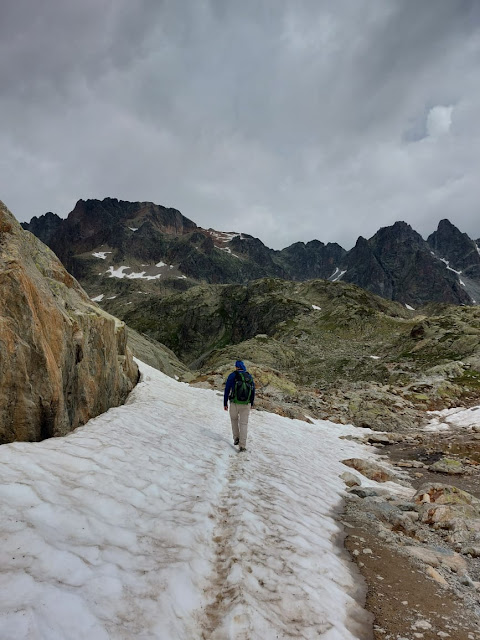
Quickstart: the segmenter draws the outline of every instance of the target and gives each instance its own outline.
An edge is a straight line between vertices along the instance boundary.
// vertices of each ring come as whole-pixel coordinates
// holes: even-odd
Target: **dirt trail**
[[[239,561],[235,555],[233,545],[236,528],[239,523],[237,519],[237,506],[241,498],[239,489],[235,482],[243,461],[239,454],[231,455],[226,486],[221,495],[216,515],[217,525],[214,530],[215,557],[209,585],[205,592],[206,599],[209,603],[205,609],[201,625],[201,637],[205,640],[213,640],[225,638],[224,627],[224,622],[231,610],[245,604],[240,586],[228,580],[234,566]],[[232,624],[239,627],[238,633],[235,637],[239,640],[249,640],[248,628],[242,633],[242,626],[248,626],[248,620],[245,615],[240,614],[232,617]]]

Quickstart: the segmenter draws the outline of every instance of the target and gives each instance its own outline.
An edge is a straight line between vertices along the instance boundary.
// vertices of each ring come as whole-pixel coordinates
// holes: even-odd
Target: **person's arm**
[[[224,393],[224,409],[227,410],[228,408],[228,402],[229,396],[234,384],[235,376],[235,372],[232,372],[228,377],[226,383]]]

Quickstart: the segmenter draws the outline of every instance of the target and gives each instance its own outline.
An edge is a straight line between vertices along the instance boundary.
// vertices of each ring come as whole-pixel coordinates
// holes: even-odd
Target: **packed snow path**
[[[354,598],[357,589],[349,560],[338,541],[339,529],[332,515],[344,486],[338,476],[346,469],[338,460],[366,453],[358,444],[338,438],[354,429],[319,421],[312,425],[262,412],[251,412],[247,453],[240,454],[233,448],[228,414],[223,411],[220,394],[179,383],[140,363],[144,378],[124,406],[111,410],[64,438],[35,443],[16,443],[0,447],[2,478],[0,486],[0,639],[5,640],[128,640],[135,639],[184,640],[263,640],[290,638],[345,640],[362,637],[366,615]]]

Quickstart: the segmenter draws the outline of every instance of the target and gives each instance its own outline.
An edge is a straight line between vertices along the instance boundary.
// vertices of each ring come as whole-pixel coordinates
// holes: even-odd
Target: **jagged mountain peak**
[[[457,242],[462,241],[470,244],[473,242],[466,233],[461,232],[458,228],[447,219],[442,219],[439,223],[436,231],[428,236],[427,241],[431,246],[443,242],[451,242],[452,240]]]
[[[440,221],[437,230],[430,235],[427,239],[427,243],[436,256],[438,258],[447,264],[447,267],[461,273],[466,286],[470,288],[471,284],[464,279],[469,278],[475,280],[480,279],[480,257],[477,244],[465,233],[462,232],[447,219]],[[474,298],[478,298],[478,292],[475,290]]]
[[[392,225],[380,228],[370,240],[370,244],[378,246],[383,243],[393,243],[397,244],[404,243],[409,243],[415,246],[420,246],[424,244],[424,241],[420,234],[413,229],[409,224],[403,221],[397,221]]]
[[[369,245],[368,241],[365,237],[361,236],[360,235],[357,239],[355,246],[355,248],[359,248],[368,247]]]
[[[445,218],[441,220],[440,221],[438,225],[437,231],[450,230],[452,230],[459,231],[457,227],[446,218]]]

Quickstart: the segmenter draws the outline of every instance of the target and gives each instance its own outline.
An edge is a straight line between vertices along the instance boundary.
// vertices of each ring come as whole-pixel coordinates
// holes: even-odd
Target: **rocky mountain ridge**
[[[476,304],[480,299],[480,253],[477,243],[461,232],[447,220],[441,220],[437,230],[425,240],[403,221],[381,229],[371,239],[359,238],[354,248],[347,252],[336,243],[325,244],[316,239],[306,243],[298,242],[280,251],[270,249],[259,240],[247,234],[202,229],[175,209],[167,208],[148,202],[128,202],[108,198],[101,200],[80,200],[65,220],[50,212],[21,225],[36,235],[52,249],[71,273],[80,280],[92,297],[132,295],[136,292],[162,294],[186,289],[200,282],[211,284],[244,283],[263,277],[273,277],[297,281],[319,278],[352,283],[383,297],[416,307],[429,302],[443,302],[455,304]]]

